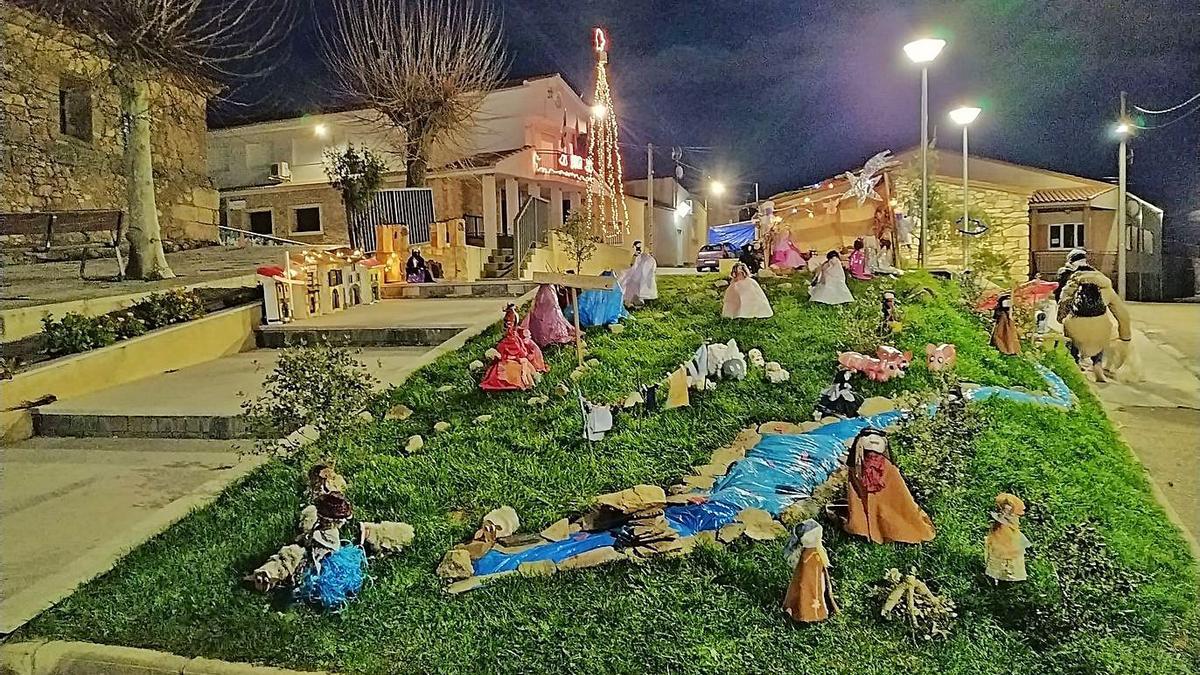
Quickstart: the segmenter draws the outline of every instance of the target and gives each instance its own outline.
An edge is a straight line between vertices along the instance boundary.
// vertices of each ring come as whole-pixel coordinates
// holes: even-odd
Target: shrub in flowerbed
[[[191,289],[152,294],[123,310],[100,316],[90,316],[69,311],[60,320],[48,315],[42,319],[45,350],[50,357],[58,357],[108,346],[118,341],[140,336],[151,330],[200,318],[205,314],[204,303],[199,294]]]

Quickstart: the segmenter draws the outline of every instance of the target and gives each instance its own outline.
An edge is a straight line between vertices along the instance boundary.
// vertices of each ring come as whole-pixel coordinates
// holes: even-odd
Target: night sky
[[[712,151],[684,151],[688,183],[707,177],[760,182],[764,197],[854,168],[879,149],[900,151],[919,144],[919,70],[905,59],[900,47],[915,36],[936,35],[950,43],[930,70],[930,121],[944,150],[960,152],[960,133],[945,113],[960,102],[974,102],[985,109],[970,131],[972,153],[1102,179],[1116,175],[1116,144],[1109,130],[1117,116],[1119,90],[1128,90],[1130,103],[1150,109],[1168,108],[1200,92],[1200,0],[959,0],[948,2],[860,2],[845,0],[671,0],[497,0],[507,37],[512,78],[559,71],[588,99],[592,85],[591,25],[603,25],[610,34],[610,79],[626,143],[710,147]],[[1141,131],[1134,141],[1130,189],[1167,210],[1168,235],[1199,239],[1200,224],[1187,224],[1187,213],[1200,208],[1200,111],[1163,128]],[[236,95],[249,105],[222,108],[215,116],[225,119],[261,117],[266,110],[313,110],[326,102],[314,28],[330,0],[320,0],[305,14],[270,88],[247,87]],[[645,174],[645,150],[631,147],[626,152],[629,177]],[[1144,117],[1143,125],[1163,124],[1198,106],[1194,103],[1171,114]],[[672,169],[666,149],[655,166],[661,174]]]

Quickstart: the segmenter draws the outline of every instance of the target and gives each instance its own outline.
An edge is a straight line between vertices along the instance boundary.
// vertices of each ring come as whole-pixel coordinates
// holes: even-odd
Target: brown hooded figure
[[[1006,293],[999,296],[993,315],[994,323],[991,342],[1000,352],[1010,356],[1020,354],[1019,334],[1012,316],[1013,303],[1011,294]]]
[[[787,546],[787,559],[794,567],[794,572],[784,600],[784,610],[794,621],[807,623],[823,621],[838,610],[833,594],[829,571],[830,562],[822,541],[823,530],[815,520],[809,519],[797,525]]]
[[[920,543],[932,540],[936,533],[929,517],[916,503],[896,466],[891,462],[887,437],[883,431],[869,427],[862,430],[852,443],[847,462],[849,475],[848,510],[844,528],[848,533],[863,536],[876,543],[898,542],[907,543]]]

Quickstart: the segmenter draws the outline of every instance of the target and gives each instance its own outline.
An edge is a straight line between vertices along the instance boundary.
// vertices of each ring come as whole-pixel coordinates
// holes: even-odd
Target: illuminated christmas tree
[[[621,160],[618,141],[618,122],[607,78],[607,38],[602,28],[594,28],[593,45],[597,62],[590,124],[588,138],[588,156],[591,160],[592,172],[585,200],[585,212],[591,223],[593,231],[609,240],[617,240],[628,231],[628,215],[624,200]]]

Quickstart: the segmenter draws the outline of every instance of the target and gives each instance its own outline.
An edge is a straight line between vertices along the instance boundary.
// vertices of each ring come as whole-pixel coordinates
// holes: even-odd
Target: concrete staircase
[[[484,264],[482,274],[482,279],[499,279],[510,278],[515,262],[515,256],[512,248],[498,248],[492,250],[487,260]]]

